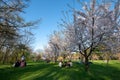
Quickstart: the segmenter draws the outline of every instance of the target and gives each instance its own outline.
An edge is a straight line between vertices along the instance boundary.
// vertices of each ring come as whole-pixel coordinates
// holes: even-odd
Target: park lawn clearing
[[[120,62],[118,61],[110,61],[110,62],[107,66],[105,62],[101,61],[93,61],[93,64],[91,64],[88,72],[85,72],[84,67],[84,65],[82,64],[80,64],[76,62],[74,62],[72,67],[68,67],[60,68],[58,65],[58,63],[54,64],[54,63],[36,62],[29,62],[27,66],[28,67],[20,68],[22,67],[16,68],[14,68],[9,65],[0,65],[0,80],[120,80]]]

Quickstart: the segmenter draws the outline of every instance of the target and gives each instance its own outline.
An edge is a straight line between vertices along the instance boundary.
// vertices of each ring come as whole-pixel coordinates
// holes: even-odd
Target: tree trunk
[[[57,60],[57,56],[55,56],[55,60],[54,60],[56,64]]]
[[[107,59],[107,66],[109,63],[109,59]]]
[[[88,72],[89,66],[89,61],[88,57],[85,56],[85,64],[84,62],[85,66],[85,71]]]
[[[55,55],[54,60],[56,64],[57,61],[57,51],[55,51]]]
[[[7,53],[6,51],[3,55],[2,62],[2,64],[4,64],[6,59]]]

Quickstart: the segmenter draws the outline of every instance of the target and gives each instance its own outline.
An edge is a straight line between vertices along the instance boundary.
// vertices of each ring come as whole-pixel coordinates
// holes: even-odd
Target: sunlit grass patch
[[[106,63],[103,61],[93,61],[93,64],[91,64],[88,72],[85,72],[84,67],[84,66],[85,65],[74,62],[72,67],[62,67],[62,68],[58,66],[58,63],[53,63],[37,62],[32,62],[28,63],[26,67],[22,68],[18,67],[20,68],[13,68],[8,65],[1,65],[0,68],[0,80],[116,80],[120,79],[120,75],[119,77],[120,71],[120,65],[119,61],[110,61],[110,62],[107,66]]]

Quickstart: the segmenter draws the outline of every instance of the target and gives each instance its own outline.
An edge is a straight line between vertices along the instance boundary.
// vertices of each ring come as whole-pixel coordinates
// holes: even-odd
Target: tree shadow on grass
[[[24,75],[30,75],[32,73],[36,71],[40,70],[44,68],[47,68],[47,65],[49,64],[37,63],[34,65],[30,65],[32,64],[25,66],[27,67],[20,68],[22,67],[12,68],[14,67],[9,67],[1,68],[0,71],[0,80],[20,80],[20,77]],[[27,73],[28,73],[29,74],[27,74]],[[22,79],[21,78],[21,80],[22,80]]]
[[[113,65],[102,64],[97,64],[91,65],[90,70],[91,71],[87,73],[90,75],[91,79],[92,80],[119,80],[120,78],[119,73],[120,75],[120,67],[119,69],[120,64],[119,62],[119,64],[114,64],[117,65],[116,68],[114,65],[113,67],[114,63]]]
[[[89,72],[85,72],[84,67],[83,65],[78,64],[74,63],[73,67],[67,67],[61,68],[56,64],[48,64],[42,63],[38,63],[33,65],[28,65],[27,67],[21,68],[5,68],[0,70],[0,80],[119,80],[120,78],[119,76],[120,72],[120,68],[119,68],[113,66],[108,66],[100,64],[91,64],[90,67]],[[118,64],[117,63],[118,67],[120,66],[120,64]]]
[[[68,68],[62,68],[52,67],[52,69],[50,68],[48,68],[49,71],[43,75],[42,76],[38,76],[32,80],[118,80],[120,79],[119,75],[120,73],[120,69],[119,69],[115,67],[103,65],[93,64],[91,66],[89,72],[85,72],[83,65],[76,64],[72,67]],[[120,64],[118,65],[119,67],[120,65]]]

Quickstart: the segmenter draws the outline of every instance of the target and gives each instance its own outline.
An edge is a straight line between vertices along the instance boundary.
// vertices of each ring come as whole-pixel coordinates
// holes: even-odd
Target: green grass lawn
[[[120,80],[120,62],[118,61],[110,61],[109,65],[106,65],[106,63],[102,61],[94,61],[90,66],[89,72],[85,72],[84,70],[84,66],[82,64],[74,63],[73,62],[73,67],[67,68],[69,67],[61,68],[57,66],[59,65],[52,63],[48,63],[48,64],[44,62],[35,63],[35,62],[28,63],[27,67],[21,68],[13,68],[9,65],[0,65],[0,80]]]

